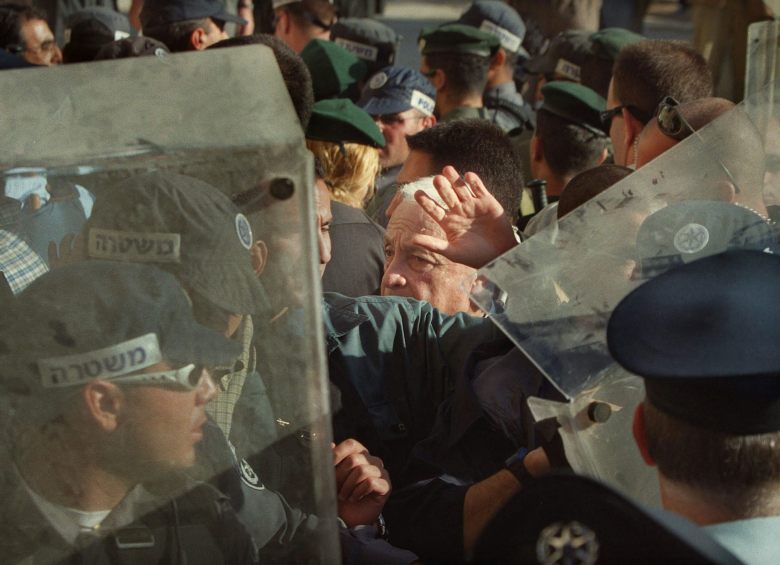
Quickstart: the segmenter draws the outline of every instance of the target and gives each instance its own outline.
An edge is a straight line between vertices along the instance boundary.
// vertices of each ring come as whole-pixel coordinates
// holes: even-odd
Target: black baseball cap
[[[144,3],[140,18],[143,29],[152,29],[178,22],[208,18],[223,22],[232,22],[242,25],[249,23],[244,19],[229,13],[225,10],[224,5],[220,0],[153,0]]]
[[[268,310],[268,298],[252,266],[250,251],[254,241],[249,221],[219,189],[195,178],[168,172],[153,172],[132,177],[122,182],[96,202],[86,227],[87,255],[94,259],[149,263],[173,273],[185,285],[218,307],[235,314],[261,314]]]
[[[644,378],[647,398],[658,410],[698,427],[718,432],[740,435],[780,432],[780,324],[780,257],[763,251],[736,250],[704,258],[672,269],[643,284],[624,298],[614,310],[607,327],[607,339],[610,352],[614,359],[627,370]]]
[[[4,388],[29,393],[83,384],[92,379],[126,376],[163,361],[176,365],[199,364],[209,366],[231,365],[242,351],[239,344],[200,324],[194,319],[191,303],[179,282],[170,274],[150,265],[101,261],[84,261],[52,270],[35,281],[16,298],[0,330],[0,353],[5,369],[2,380]],[[23,320],[23,324],[8,323],[9,319]]]

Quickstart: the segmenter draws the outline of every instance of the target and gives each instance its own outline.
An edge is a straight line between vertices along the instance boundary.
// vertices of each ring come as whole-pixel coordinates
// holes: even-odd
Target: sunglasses
[[[650,120],[645,118],[644,113],[636,107],[632,105],[620,105],[600,113],[600,120],[604,131],[608,133],[613,119],[618,115],[620,115],[623,109],[627,109],[630,113],[644,124]]]
[[[659,105],[656,114],[656,116],[659,128],[664,135],[678,141],[682,141],[694,133],[694,130],[685,118],[681,114],[678,107],[680,103],[671,96],[666,96]]]
[[[109,380],[116,383],[155,386],[171,386],[190,391],[197,389],[206,373],[205,368],[201,365],[189,364],[179,369],[173,370],[149,373],[142,373],[133,375],[117,377]]]

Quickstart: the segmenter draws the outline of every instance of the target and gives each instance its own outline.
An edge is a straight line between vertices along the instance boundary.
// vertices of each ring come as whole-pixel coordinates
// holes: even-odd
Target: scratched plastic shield
[[[778,191],[774,181],[764,173],[766,158],[764,148],[780,141],[778,130],[767,127],[763,120],[776,114],[771,104],[773,89],[765,88],[745,103],[728,112],[599,195],[482,269],[472,297],[566,397],[568,404],[533,400],[532,409],[537,418],[558,416],[568,457],[576,471],[594,476],[645,502],[657,501],[657,489],[652,474],[641,461],[630,433],[631,415],[644,394],[641,381],[615,365],[607,349],[606,326],[613,309],[622,298],[645,281],[675,266],[736,247],[778,252],[777,227],[765,218]],[[587,418],[587,409],[592,402],[607,404],[607,417],[593,421]]]
[[[42,527],[57,532],[51,504],[76,510],[96,510],[86,502],[97,486],[84,483],[80,474],[85,466],[123,487],[110,515],[94,527],[92,543],[125,551],[165,551],[204,552],[214,545],[229,553],[243,547],[239,526],[228,526],[235,538],[215,536],[213,509],[191,525],[198,501],[212,508],[209,496],[180,494],[195,485],[209,483],[229,495],[244,526],[270,561],[338,562],[335,491],[330,442],[330,411],[324,360],[317,247],[314,232],[313,168],[294,109],[271,51],[260,46],[0,73],[2,139],[0,145],[2,184],[2,331],[15,347],[0,347],[4,504],[26,504],[29,516],[6,508],[8,519],[0,535],[0,552],[13,563],[32,556],[66,555],[82,545],[71,539],[53,549],[44,541],[22,535]],[[173,434],[171,425],[149,418],[133,431],[123,416],[91,446],[74,438],[95,438],[96,423],[69,413],[87,410],[79,393],[101,379],[137,399],[138,394],[191,394],[172,374],[154,382],[144,375],[154,369],[137,354],[102,357],[85,342],[74,346],[82,357],[32,355],[21,336],[35,334],[37,319],[7,315],[35,278],[68,264],[75,268],[96,260],[146,264],[173,273],[188,294],[193,314],[200,324],[229,336],[240,355],[217,366],[206,365],[214,390],[204,408],[209,420],[202,428],[196,414],[181,442],[194,442],[195,461],[156,461],[141,441],[154,446]],[[144,191],[171,182],[179,185],[174,200],[182,212],[155,217]],[[149,513],[116,515],[148,480],[154,480]],[[224,223],[192,203],[193,193],[216,193]],[[70,336],[79,336],[79,318],[61,321]],[[137,530],[126,531],[127,520],[151,519]],[[122,312],[113,312],[109,301],[105,312],[122,328]],[[96,217],[113,206],[113,225]],[[183,217],[197,225],[198,238],[189,235]],[[54,460],[48,472],[40,473],[49,451]],[[267,503],[250,502],[253,496],[266,496]],[[63,300],[80,289],[63,290]]]

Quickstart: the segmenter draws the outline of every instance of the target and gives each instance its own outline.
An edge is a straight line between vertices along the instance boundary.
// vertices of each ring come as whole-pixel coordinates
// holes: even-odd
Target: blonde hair
[[[363,208],[365,204],[373,195],[376,178],[380,171],[379,154],[378,149],[365,145],[353,143],[344,143],[343,147],[336,143],[307,139],[307,146],[321,163],[324,170],[324,180],[334,200],[358,208]]]

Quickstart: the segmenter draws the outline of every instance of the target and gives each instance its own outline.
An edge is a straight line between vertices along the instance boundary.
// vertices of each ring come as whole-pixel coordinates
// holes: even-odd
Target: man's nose
[[[211,374],[208,370],[204,370],[203,376],[198,384],[198,388],[196,389],[197,395],[197,400],[199,404],[206,404],[212,400],[216,396],[217,390],[216,384]]]
[[[407,281],[401,270],[397,266],[394,262],[390,262],[386,267],[382,282],[382,287],[393,288],[401,288],[407,285]]]

